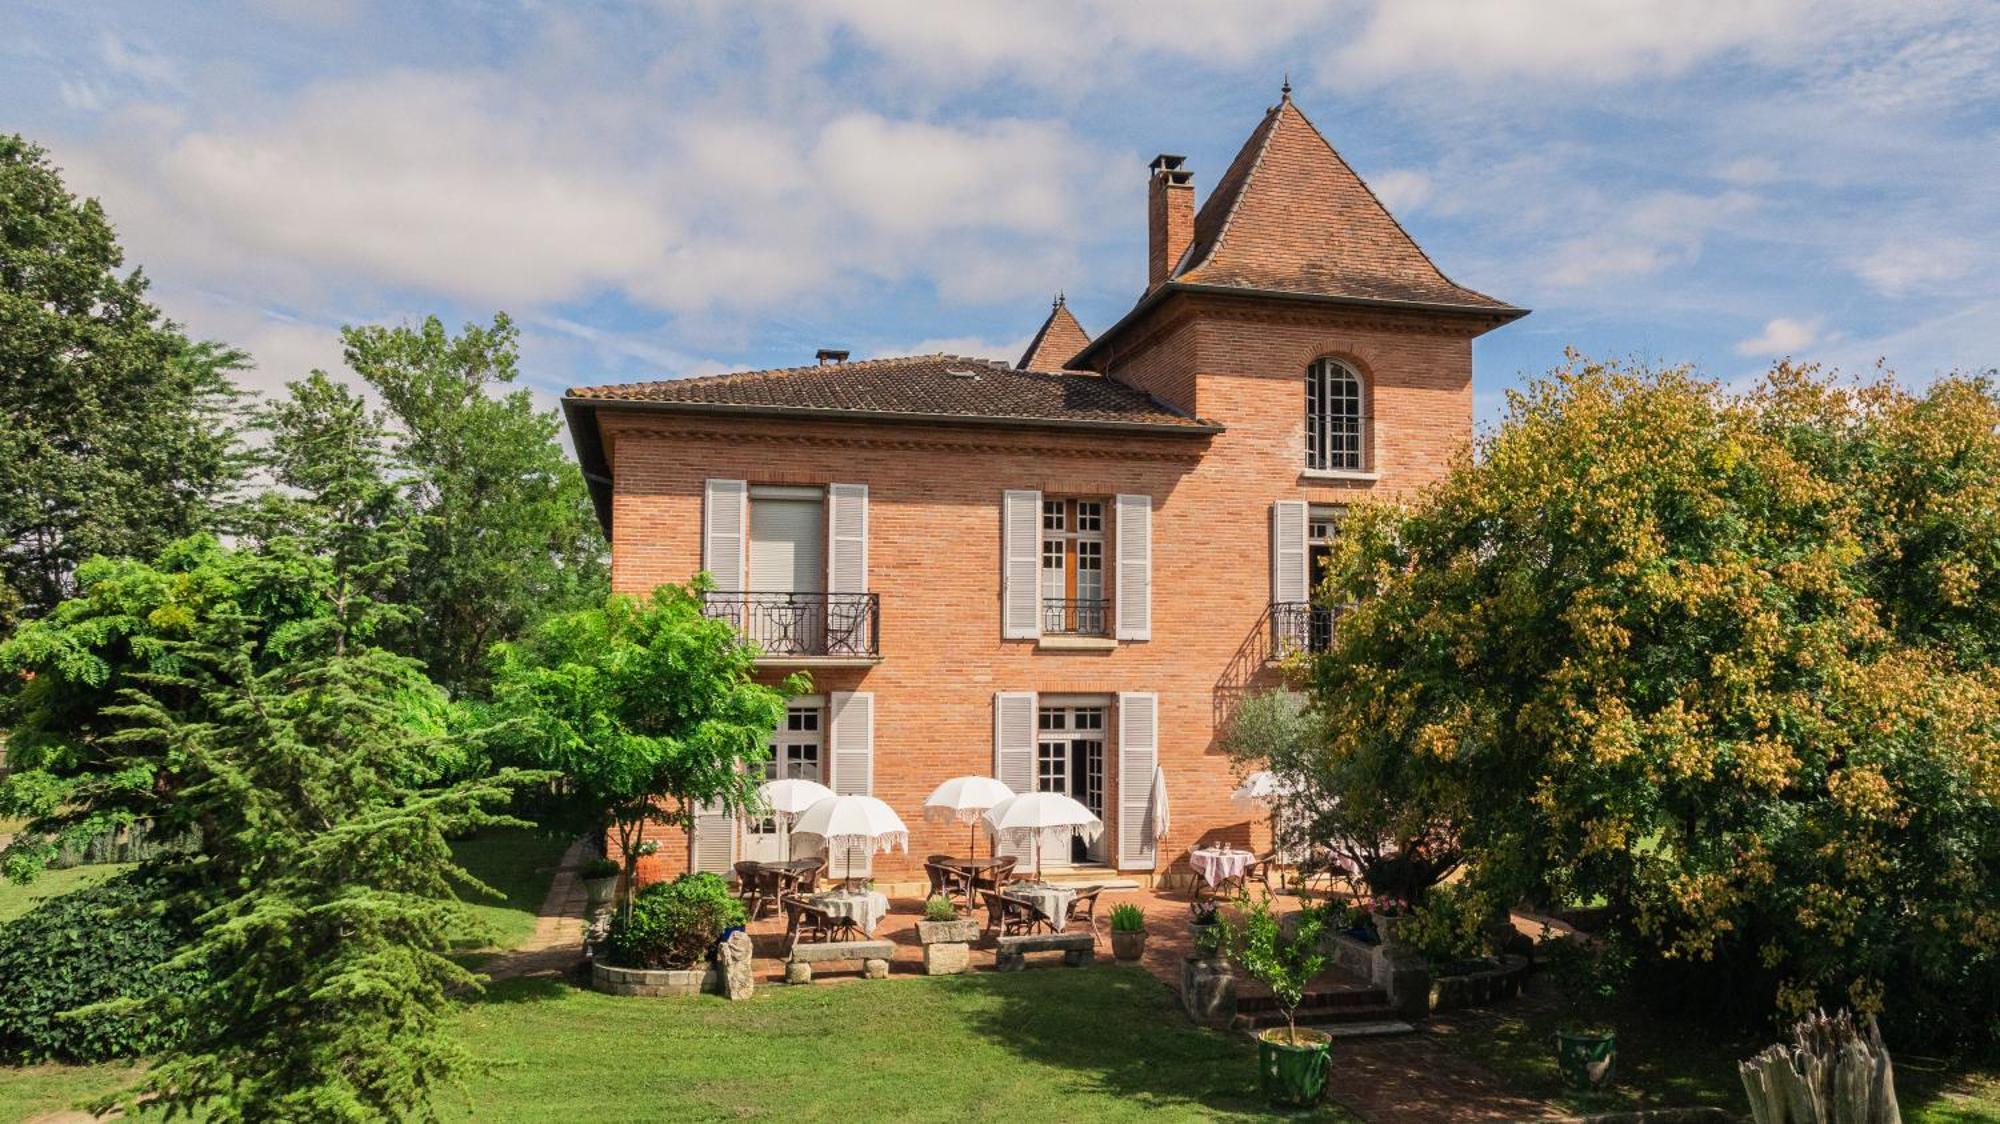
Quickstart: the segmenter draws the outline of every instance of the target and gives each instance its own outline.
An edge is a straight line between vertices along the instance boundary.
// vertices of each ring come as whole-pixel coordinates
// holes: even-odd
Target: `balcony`
[[[1043,598],[1042,603],[1041,631],[1044,636],[1057,635],[1103,638],[1110,637],[1108,602],[1104,599],[1071,599]]]
[[[705,611],[710,618],[728,621],[760,649],[759,666],[863,666],[879,663],[879,594],[800,592],[710,592],[705,595]]]
[[[1272,602],[1269,613],[1272,650],[1270,658],[1279,659],[1302,653],[1320,653],[1329,649],[1334,623],[1341,611],[1340,607],[1316,605],[1308,602]]]

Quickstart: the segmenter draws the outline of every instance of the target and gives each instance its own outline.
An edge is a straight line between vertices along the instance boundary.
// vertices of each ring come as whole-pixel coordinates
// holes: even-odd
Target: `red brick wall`
[[[868,483],[870,490],[869,589],[881,595],[881,664],[814,673],[816,690],[870,690],[875,702],[875,794],[895,807],[912,829],[911,856],[877,857],[877,877],[892,881],[919,878],[922,854],[965,847],[965,828],[922,822],[920,801],[943,778],[992,771],[992,696],[1002,690],[1089,694],[1147,691],[1159,694],[1159,761],[1168,779],[1174,827],[1161,867],[1202,839],[1264,846],[1265,824],[1228,806],[1234,779],[1214,735],[1233,698],[1276,683],[1260,624],[1270,602],[1269,509],[1280,498],[1332,502],[1427,485],[1466,446],[1471,430],[1470,332],[1431,322],[1264,310],[1218,301],[1164,312],[1149,342],[1117,359],[1116,376],[1184,391],[1196,413],[1229,427],[1214,439],[1040,434],[990,429],[678,418],[659,413],[600,413],[614,476],[613,583],[622,592],[686,580],[700,565],[703,480],[715,476],[759,483]],[[1072,495],[1150,494],[1153,498],[1152,640],[1121,643],[1113,652],[1057,652],[999,638],[1001,492],[1009,487]],[[1369,382],[1378,483],[1303,479],[1303,371],[1322,354],[1347,359]],[[675,832],[662,832],[662,854],[647,865],[651,876],[670,876],[685,865],[685,843]],[[1116,738],[1106,751],[1107,854],[1115,858]]]

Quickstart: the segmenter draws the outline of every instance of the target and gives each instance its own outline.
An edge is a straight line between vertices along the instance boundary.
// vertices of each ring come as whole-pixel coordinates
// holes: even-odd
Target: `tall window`
[[[1332,359],[1319,359],[1308,369],[1306,401],[1307,465],[1308,470],[1362,470],[1365,466],[1364,448],[1366,419],[1363,389],[1359,378],[1350,368]]]
[[[1048,499],[1043,500],[1041,571],[1044,632],[1104,635],[1107,629],[1104,571],[1105,553],[1105,501],[1098,499]]]

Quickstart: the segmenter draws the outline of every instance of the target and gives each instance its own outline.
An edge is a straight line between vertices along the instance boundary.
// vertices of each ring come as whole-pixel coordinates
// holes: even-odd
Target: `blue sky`
[[[1059,289],[1093,332],[1115,321],[1143,287],[1145,165],[1158,151],[1185,153],[1204,197],[1289,73],[1299,104],[1453,279],[1536,311],[1476,345],[1477,401],[1490,421],[1505,388],[1560,361],[1562,350],[1696,364],[1719,379],[1746,379],[1783,353],[1861,371],[1883,358],[1909,383],[2000,364],[2000,11],[1990,0],[1625,0],[1276,0],[1270,3],[741,2],[668,4],[333,0],[82,4],[15,0],[0,12],[0,124],[45,144],[77,190],[100,196],[166,310],[197,333],[247,348],[260,390],[338,361],[337,326],[439,314],[456,323],[505,309],[524,327],[524,374],[541,393],[571,385],[808,362],[822,345],[872,355],[941,350],[1014,359]]]

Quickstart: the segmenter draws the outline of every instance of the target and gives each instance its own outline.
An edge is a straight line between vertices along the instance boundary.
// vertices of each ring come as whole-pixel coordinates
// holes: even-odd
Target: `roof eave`
[[[838,420],[910,424],[1139,433],[1174,436],[1212,436],[1225,430],[1221,425],[1196,419],[1185,422],[1154,422],[1020,416],[975,415],[832,408],[564,396],[565,410],[576,407],[623,409],[708,416],[783,418],[793,420]]]
[[[564,416],[595,513],[608,541],[611,535],[611,477],[596,417],[596,408],[602,400],[566,396],[561,400]]]
[[[1170,279],[1143,296],[1127,313],[1093,340],[1070,361],[1080,367],[1086,366],[1098,350],[1174,292],[1260,298],[1310,304],[1459,316],[1469,319],[1493,319],[1495,328],[1528,315],[1531,310],[1509,305],[1478,305],[1359,297],[1201,283]]]

